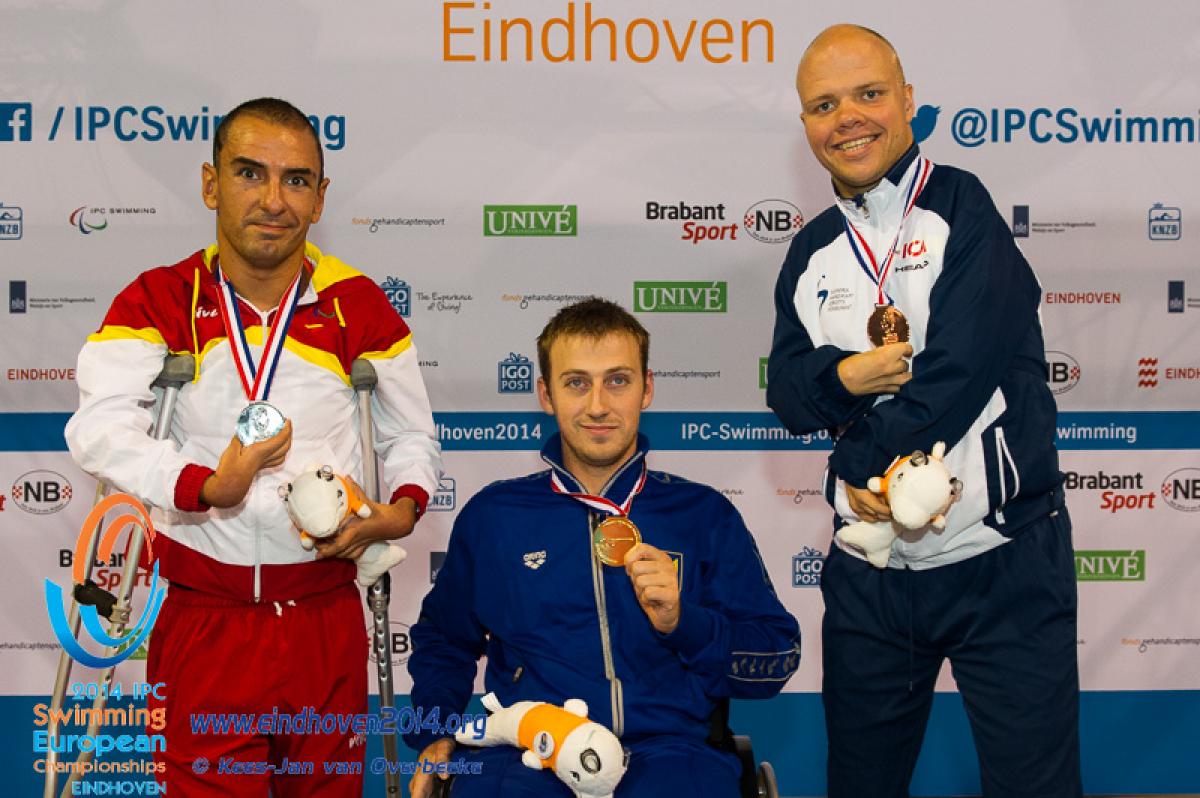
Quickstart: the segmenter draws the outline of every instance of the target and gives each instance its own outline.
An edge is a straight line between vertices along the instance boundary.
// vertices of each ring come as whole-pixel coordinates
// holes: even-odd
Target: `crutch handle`
[[[196,369],[194,356],[190,354],[178,354],[165,357],[163,368],[153,383],[154,387],[179,387],[194,380]]]
[[[378,381],[376,371],[372,363],[368,360],[362,358],[358,358],[352,362],[350,378],[352,387],[357,391],[365,390],[372,391],[376,388]]]

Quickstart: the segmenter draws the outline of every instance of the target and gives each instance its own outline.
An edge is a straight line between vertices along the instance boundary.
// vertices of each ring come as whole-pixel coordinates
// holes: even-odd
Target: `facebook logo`
[[[32,103],[0,103],[0,141],[32,141]]]

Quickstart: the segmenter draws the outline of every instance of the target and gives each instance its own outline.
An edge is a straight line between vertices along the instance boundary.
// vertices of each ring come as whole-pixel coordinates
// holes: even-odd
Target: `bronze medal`
[[[625,557],[631,548],[642,542],[638,528],[625,516],[611,516],[598,523],[593,531],[593,547],[597,557],[603,564],[618,567],[623,566]]]
[[[909,339],[909,327],[906,317],[895,305],[877,305],[868,320],[867,329],[868,338],[875,347],[896,343],[907,343]]]

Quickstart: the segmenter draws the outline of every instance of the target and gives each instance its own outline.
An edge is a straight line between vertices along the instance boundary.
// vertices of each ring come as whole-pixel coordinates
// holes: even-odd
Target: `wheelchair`
[[[707,741],[709,745],[738,757],[742,767],[738,798],[779,798],[778,786],[773,768],[769,762],[757,763],[749,736],[734,734],[728,725],[730,706],[729,698],[719,699],[710,720],[710,726]],[[448,798],[453,777],[444,780],[434,779],[433,798]]]

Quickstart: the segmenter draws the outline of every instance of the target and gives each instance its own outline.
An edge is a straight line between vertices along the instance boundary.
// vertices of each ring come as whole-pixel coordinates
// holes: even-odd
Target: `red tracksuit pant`
[[[147,663],[147,682],[165,682],[165,698],[149,700],[150,710],[166,706],[166,750],[154,756],[166,766],[158,781],[168,784],[171,795],[199,798],[226,796],[253,798],[362,797],[362,766],[367,740],[351,730],[326,732],[294,723],[290,734],[280,728],[285,714],[313,717],[366,713],[368,637],[359,592],[352,582],[328,592],[287,603],[248,604],[176,586],[171,587],[153,631]],[[327,774],[325,763],[359,763],[359,775]]]

